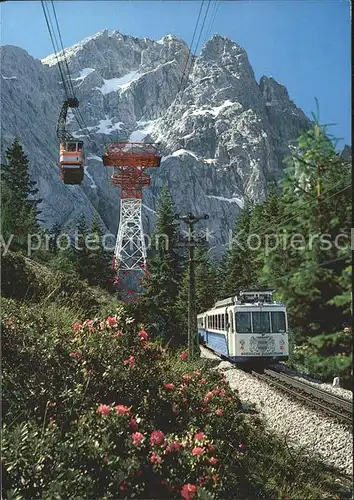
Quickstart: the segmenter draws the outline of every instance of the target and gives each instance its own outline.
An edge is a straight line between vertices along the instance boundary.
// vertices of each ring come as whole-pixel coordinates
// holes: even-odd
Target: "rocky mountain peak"
[[[81,212],[90,220],[96,212],[109,232],[117,233],[119,189],[113,187],[102,163],[102,156],[107,142],[123,140],[160,142],[163,156],[160,168],[153,169],[151,187],[144,192],[143,213],[145,230],[150,233],[154,226],[156,202],[161,186],[167,182],[177,210],[211,214],[206,224],[213,235],[209,243],[217,249],[226,242],[246,197],[258,202],[266,197],[268,182],[282,176],[283,158],[288,154],[288,144],[311,122],[290,99],[285,87],[270,77],[264,77],[257,83],[245,50],[227,37],[215,34],[204,46],[199,56],[191,57],[186,42],[173,35],[167,35],[159,40],[141,39],[115,31],[103,30],[65,50],[73,85],[80,104],[80,126],[69,112],[69,129],[74,136],[84,140],[86,153],[85,179],[81,186],[64,186],[59,177],[57,162],[58,156],[58,142],[55,133],[60,108],[65,97],[55,55],[51,55],[39,62],[17,47],[1,48],[2,72],[2,154],[14,136],[19,137],[31,163],[31,174],[38,183],[42,204],[42,217],[49,228],[56,220],[68,229],[74,227]]]

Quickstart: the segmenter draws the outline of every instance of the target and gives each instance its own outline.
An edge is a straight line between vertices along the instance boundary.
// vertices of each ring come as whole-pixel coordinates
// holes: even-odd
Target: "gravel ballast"
[[[290,397],[275,390],[266,383],[239,369],[229,362],[223,360],[214,368],[223,372],[232,389],[237,390],[241,401],[245,403],[253,403],[269,429],[286,438],[287,445],[304,447],[307,452],[313,456],[317,455],[324,463],[337,468],[347,474],[353,475],[353,437],[351,432],[343,426],[309,408],[302,406],[300,402],[294,401]],[[208,350],[201,346],[201,357],[218,360],[219,358]]]

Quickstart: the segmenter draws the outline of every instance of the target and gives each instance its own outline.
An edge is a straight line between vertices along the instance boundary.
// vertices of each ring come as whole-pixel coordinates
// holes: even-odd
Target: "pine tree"
[[[51,252],[55,254],[58,252],[58,238],[61,233],[61,225],[57,220],[52,226],[49,232],[50,233],[49,250]]]
[[[223,297],[228,297],[236,294],[241,289],[251,286],[255,279],[255,260],[256,252],[251,248],[256,248],[257,240],[255,243],[250,237],[252,206],[250,202],[246,201],[243,209],[236,223],[236,227],[225,258],[222,273],[223,282],[222,293]]]
[[[298,339],[333,331],[343,322],[343,308],[333,302],[333,297],[340,295],[343,291],[340,280],[346,266],[345,259],[339,260],[349,249],[339,250],[333,243],[336,236],[341,233],[350,234],[350,192],[346,187],[350,182],[350,172],[348,163],[336,153],[334,144],[327,133],[326,128],[315,122],[314,127],[301,135],[292,154],[288,159],[289,165],[283,185],[281,201],[281,210],[284,222],[279,227],[287,235],[287,244],[270,253],[264,258],[263,279],[272,281],[287,305],[291,323]],[[298,244],[289,244],[297,238]]]
[[[2,233],[4,238],[8,238],[12,233],[14,236],[12,244],[13,249],[23,249],[27,242],[27,238],[28,234],[35,233],[38,229],[37,217],[41,212],[37,209],[42,200],[34,198],[38,191],[35,187],[36,182],[31,180],[29,174],[29,163],[27,158],[18,139],[15,139],[11,146],[6,150],[5,155],[7,162],[6,164],[1,164],[1,203],[4,208],[5,212],[2,218]]]
[[[176,248],[176,244],[178,231],[174,216],[173,206],[167,184],[162,189],[158,202],[157,211],[157,221],[153,239],[154,245],[153,257],[148,260],[149,275],[143,281],[144,290],[138,297],[138,306],[142,315],[141,319],[155,336],[159,336],[167,340],[177,339],[179,335],[176,312],[176,302],[183,271],[183,259]]]
[[[86,244],[86,239],[88,235],[88,228],[86,219],[84,214],[81,214],[78,220],[76,227],[75,244],[68,249],[65,253],[73,263],[76,272],[82,279],[86,279],[87,275],[87,266],[89,255],[89,251]]]
[[[104,249],[102,237],[104,235],[97,216],[94,216],[91,227],[89,244],[93,247],[88,249],[88,256],[85,271],[85,276],[89,284],[99,286],[103,288],[109,288],[109,282],[113,275],[111,268],[111,258],[108,252]]]
[[[195,279],[196,289],[195,293],[196,305],[196,309],[197,313],[210,309],[219,297],[218,278],[218,270],[217,265],[209,261],[209,249],[202,247],[195,250]],[[178,296],[176,307],[182,331],[187,332],[188,326],[188,302],[189,274],[188,269],[186,269],[182,280]]]

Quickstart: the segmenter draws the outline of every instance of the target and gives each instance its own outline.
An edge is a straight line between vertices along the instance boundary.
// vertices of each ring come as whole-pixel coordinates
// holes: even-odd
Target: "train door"
[[[231,356],[235,356],[236,348],[236,338],[234,326],[233,307],[228,307],[230,308],[226,308],[227,322],[228,330],[227,328],[228,333],[229,345],[229,355]]]

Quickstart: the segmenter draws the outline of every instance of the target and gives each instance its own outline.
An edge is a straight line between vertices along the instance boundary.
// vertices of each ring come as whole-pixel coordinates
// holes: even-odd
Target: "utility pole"
[[[189,287],[188,294],[188,360],[194,360],[199,350],[199,342],[197,328],[197,319],[195,299],[195,279],[194,256],[194,251],[195,247],[202,247],[206,245],[206,237],[193,237],[193,229],[195,224],[201,220],[205,220],[209,219],[209,215],[205,214],[202,216],[195,216],[190,213],[183,216],[175,215],[175,219],[185,222],[188,226],[188,237],[180,237],[175,246],[188,248]]]

